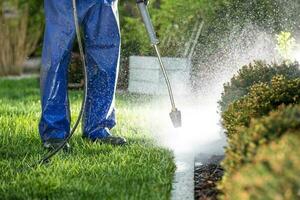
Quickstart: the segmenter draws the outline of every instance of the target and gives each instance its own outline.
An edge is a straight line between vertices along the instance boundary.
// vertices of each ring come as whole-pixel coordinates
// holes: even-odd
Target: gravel
[[[197,165],[195,167],[195,173],[194,177],[195,183],[195,200],[216,200],[218,195],[220,194],[220,192],[216,187],[216,183],[221,180],[224,173],[223,169],[221,168],[220,163],[224,157],[222,156],[211,156],[210,158],[206,159],[204,160],[206,161],[201,161],[201,159],[196,160]],[[198,158],[204,158],[208,156],[203,155],[199,155]]]

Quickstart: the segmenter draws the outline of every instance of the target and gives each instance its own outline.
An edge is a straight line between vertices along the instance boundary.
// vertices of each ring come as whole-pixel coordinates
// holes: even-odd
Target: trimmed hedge
[[[258,118],[263,116],[267,114],[271,111],[277,108],[282,104],[286,105],[300,103],[300,78],[289,80],[284,77],[285,76],[280,75],[272,78],[271,82],[270,84],[264,83],[260,83],[253,85],[250,89],[249,94],[229,105],[227,111],[223,112],[222,116],[223,120],[223,126],[225,127],[227,136],[230,138],[234,135],[238,133],[242,127],[248,127],[252,118]]]
[[[252,199],[259,200],[268,200],[279,199],[286,200],[299,199],[300,197],[299,191],[300,187],[300,181],[299,177],[300,173],[300,130],[297,131],[287,132],[280,140],[271,142],[269,145],[263,145],[259,150],[253,162],[245,166],[233,176],[226,179],[226,183],[222,189],[224,194],[221,199],[230,200],[241,200],[239,199],[248,200]]]
[[[262,62],[255,62],[254,65],[245,66],[240,70],[238,75],[232,78],[230,83],[224,86],[224,90],[221,103],[223,124],[227,132],[228,141],[228,145],[222,165],[225,171],[222,181],[218,184],[218,188],[222,191],[221,199],[231,199],[235,200],[244,199],[295,199],[299,198],[300,181],[299,177],[300,173],[299,167],[300,163],[300,83],[299,64],[297,63],[270,66]]]
[[[228,146],[226,149],[226,155],[225,159],[222,164],[226,172],[226,177],[227,177],[234,173],[244,165],[244,164],[252,162],[256,155],[257,155],[257,151],[260,146],[266,144],[279,138],[288,131],[295,130],[300,130],[300,106],[293,106],[291,105],[286,107],[284,106],[280,107],[279,110],[271,112],[268,116],[265,116],[261,118],[252,120],[249,128],[244,127],[239,130],[239,134],[234,135],[228,139]],[[229,182],[225,180],[224,185]]]
[[[238,72],[228,83],[224,84],[224,91],[222,94],[221,101],[218,101],[222,111],[227,110],[228,106],[235,101],[239,99],[248,93],[251,86],[258,83],[270,83],[271,79],[276,75],[283,75],[288,79],[292,79],[300,77],[300,67],[298,62],[290,63],[289,64],[285,62],[281,64],[267,64],[262,61],[253,61],[255,62],[244,66]]]

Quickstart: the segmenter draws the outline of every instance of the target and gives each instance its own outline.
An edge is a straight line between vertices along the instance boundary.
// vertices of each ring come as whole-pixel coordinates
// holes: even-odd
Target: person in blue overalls
[[[115,145],[124,145],[127,141],[121,137],[112,136],[109,130],[116,125],[114,105],[115,92],[118,73],[120,50],[120,35],[117,8],[117,0],[77,0],[77,5],[79,21],[84,31],[85,50],[86,56],[88,84],[87,102],[84,113],[83,122],[83,137],[93,141],[98,141],[102,143],[109,143]],[[52,149],[60,145],[70,132],[70,112],[68,95],[67,91],[68,87],[68,67],[70,60],[73,43],[76,35],[72,4],[72,0],[44,0],[46,24],[42,57],[41,82],[41,95],[42,113],[39,128],[40,135],[45,148]],[[66,144],[66,149],[70,146]]]

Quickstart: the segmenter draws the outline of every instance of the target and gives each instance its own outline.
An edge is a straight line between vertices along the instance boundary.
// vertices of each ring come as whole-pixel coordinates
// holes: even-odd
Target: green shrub
[[[299,191],[300,187],[300,181],[299,177],[300,173],[300,132],[299,129],[296,131],[289,131],[279,140],[271,142],[270,144],[261,146],[257,153],[257,155],[253,161],[245,166],[231,177],[227,177],[224,184],[220,187],[222,189],[223,193],[222,199],[238,200],[242,199],[247,200],[253,199],[258,200],[271,200],[275,199],[282,200],[286,200],[299,199],[300,197]],[[299,106],[298,108],[298,119],[299,117]]]
[[[266,144],[277,139],[290,130],[300,130],[300,106],[293,106],[291,105],[287,107],[284,106],[280,107],[278,111],[271,112],[268,116],[263,117],[259,119],[254,119],[250,124],[249,128],[244,127],[244,128],[239,129],[239,134],[232,135],[228,140],[228,146],[226,149],[226,155],[225,159],[222,164],[226,172],[225,176],[229,176],[239,169],[243,165],[252,161],[257,154],[257,150],[261,145]]]
[[[293,52],[297,46],[296,43],[296,41],[292,34],[290,32],[286,32],[282,31],[281,33],[276,35],[277,41],[277,50],[283,59],[289,61],[293,59]]]
[[[161,42],[160,47],[163,54],[167,56],[178,57],[184,56],[187,46],[183,46],[188,43],[193,33],[194,26],[195,26],[197,21],[202,21],[202,12],[209,13],[209,6],[211,3],[206,0],[197,0],[199,1],[191,0],[165,0],[160,3],[159,9],[160,10],[156,9],[153,17],[154,22],[157,27],[157,31]]]
[[[238,72],[238,74],[233,77],[230,82],[224,84],[224,91],[222,94],[221,101],[218,101],[222,111],[225,111],[231,103],[239,99],[248,93],[251,86],[257,83],[270,83],[273,76],[278,75],[282,75],[289,79],[300,77],[300,67],[298,62],[288,64],[284,62],[280,65],[276,64],[269,65],[262,61],[254,61],[253,64],[246,65],[241,68]]]
[[[271,111],[279,107],[278,106],[283,104],[286,105],[298,103],[300,102],[300,78],[289,80],[284,77],[285,76],[280,75],[272,78],[271,83],[269,84],[263,83],[259,83],[252,86],[248,94],[240,99],[229,105],[228,109],[222,114],[223,124],[226,130],[226,133],[229,138],[238,133],[240,128],[248,126],[252,118],[258,118],[269,113]]]

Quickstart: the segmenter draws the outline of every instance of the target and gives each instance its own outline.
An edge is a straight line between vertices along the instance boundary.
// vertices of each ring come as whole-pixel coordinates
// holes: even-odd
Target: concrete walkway
[[[177,154],[176,156],[175,154],[175,159],[177,168],[175,174],[175,179],[173,183],[172,200],[194,200],[194,155],[192,154]]]
[[[198,149],[197,153],[183,153],[175,152],[175,160],[177,169],[176,169],[174,181],[173,183],[172,200],[194,200],[194,194],[195,196],[194,189],[194,173],[195,165],[202,165],[208,162],[212,162],[211,159],[213,155],[221,155],[216,158],[221,158],[224,153],[224,146],[226,146],[226,141],[222,139],[201,145],[201,148]]]

